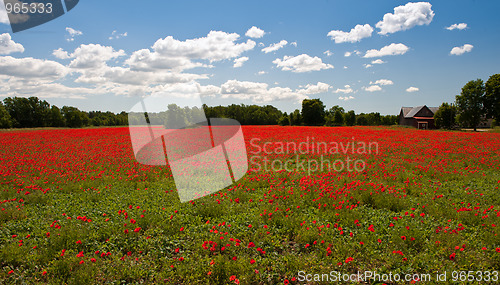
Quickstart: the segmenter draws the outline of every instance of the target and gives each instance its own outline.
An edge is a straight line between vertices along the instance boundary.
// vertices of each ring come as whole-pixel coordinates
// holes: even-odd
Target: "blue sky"
[[[73,10],[55,20],[29,30],[13,34],[4,11],[0,11],[0,99],[10,96],[38,96],[57,106],[70,105],[86,110],[128,111],[138,100],[138,96],[161,94],[189,98],[197,93],[192,87],[192,80],[200,84],[203,102],[209,105],[247,104],[272,105],[289,112],[300,108],[300,101],[305,98],[320,98],[328,108],[336,104],[359,112],[379,112],[383,114],[398,114],[401,106],[438,106],[443,102],[452,102],[467,81],[479,78],[487,80],[490,75],[500,72],[500,58],[498,54],[500,39],[499,1],[474,1],[470,0],[415,2],[399,1],[228,1],[82,1]]]

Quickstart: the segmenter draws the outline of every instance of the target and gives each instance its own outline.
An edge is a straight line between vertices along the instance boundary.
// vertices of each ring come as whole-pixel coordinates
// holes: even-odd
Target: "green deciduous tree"
[[[326,110],[325,121],[325,125],[328,126],[340,126],[344,124],[344,118],[343,116],[345,112],[344,108],[340,106],[336,105],[332,107],[327,111]]]
[[[344,119],[345,125],[350,126],[351,126],[355,125],[356,121],[356,116],[354,111],[352,110],[351,110],[344,114]]]
[[[359,125],[363,126],[368,125],[368,122],[367,115],[363,113],[362,113],[356,116],[356,125]]]
[[[380,113],[376,112],[374,113],[370,113],[366,114],[367,122],[368,120],[367,124],[372,126],[376,126],[381,124],[381,117]]]
[[[481,122],[481,118],[484,113],[483,106],[485,89],[485,85],[481,79],[478,79],[467,82],[462,89],[461,94],[456,96],[456,103],[458,114],[458,118],[462,125],[473,128],[475,132],[477,125]]]
[[[456,122],[456,117],[457,109],[453,104],[443,103],[442,104],[434,115],[435,124],[437,128],[451,129],[455,126]]]
[[[50,110],[50,123],[49,123],[51,127],[63,127],[66,125],[65,120],[62,114],[60,109],[57,106],[53,105]]]
[[[384,115],[386,116],[381,116],[381,125],[388,125],[386,126],[397,125],[398,123],[398,119],[399,117],[395,115]]]
[[[334,114],[333,124],[337,126],[342,126],[344,123],[343,111],[342,113],[340,110],[336,110]]]
[[[278,120],[283,116],[282,112],[275,107],[270,105],[263,106],[251,105],[243,105],[245,104],[238,105],[234,104],[227,106],[217,106],[211,107],[204,104],[203,109],[207,118],[228,118],[235,119],[243,125],[274,125],[278,124]]]
[[[300,112],[297,108],[294,112],[290,113],[290,124],[295,126],[302,125],[302,117]]]
[[[302,112],[301,112],[303,123],[310,126],[320,126],[324,125],[325,121],[325,106],[320,99],[304,99],[302,102]]]
[[[289,126],[290,124],[290,119],[287,113],[285,112],[282,117],[278,120],[278,124],[282,126]]]
[[[90,121],[88,117],[87,113],[83,112],[78,109],[74,107],[72,107],[64,106],[61,110],[65,120],[68,127],[75,128],[79,128],[88,125]]]
[[[46,101],[42,101],[35,97],[26,98],[22,97],[15,97],[13,98],[9,97],[4,99],[5,107],[11,116],[14,127],[23,128],[40,127],[44,127],[49,126],[49,121],[50,105]]]
[[[491,76],[490,76],[485,85],[485,93],[483,105],[485,113],[489,118],[493,118],[497,121],[500,121],[500,74],[496,74]]]
[[[12,121],[10,115],[6,109],[2,102],[0,102],[0,128],[11,128],[12,126]]]

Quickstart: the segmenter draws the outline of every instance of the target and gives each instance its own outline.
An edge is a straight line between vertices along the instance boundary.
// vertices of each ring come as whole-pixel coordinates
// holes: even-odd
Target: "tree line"
[[[447,129],[451,129],[459,127],[473,128],[475,132],[477,127],[482,121],[489,119],[493,119],[493,127],[500,121],[500,74],[491,75],[485,84],[481,79],[472,80],[466,83],[461,90],[460,94],[455,96],[455,103],[443,103],[434,116],[436,127]]]
[[[271,105],[261,106],[254,105],[234,104],[227,106],[207,106],[205,103],[202,107],[207,118],[228,118],[235,119],[243,125],[260,125],[323,126],[348,126],[361,125],[365,126],[382,125],[397,125],[398,117],[394,115],[383,116],[376,112],[355,114],[354,110],[345,111],[343,107],[336,105],[327,110],[321,99],[304,99],[302,103],[302,109],[289,113],[283,112]],[[0,128],[66,127],[77,128],[91,126],[123,126],[128,125],[129,119],[134,120],[139,118],[135,116],[129,117],[125,111],[117,114],[111,112],[91,111],[90,112],[82,111],[75,107],[67,106],[60,108],[36,97],[9,97],[0,102]],[[199,108],[180,107],[171,103],[165,112],[148,114],[148,120],[155,122],[167,122],[171,125],[182,125],[192,118],[203,114]],[[131,125],[139,122],[131,121]]]
[[[109,112],[94,111],[88,112],[82,111],[75,107],[67,106],[60,108],[36,97],[31,97],[27,98],[21,97],[9,97],[0,102],[0,128],[25,128],[48,127],[64,127],[79,128],[87,126],[113,126],[128,125],[127,113],[123,112],[116,114]]]
[[[283,113],[278,122],[279,125],[287,125],[326,126],[351,126],[358,125],[365,126],[388,125],[394,125],[398,123],[398,115],[382,115],[377,112],[357,114],[352,110],[346,112],[343,107],[336,105],[328,109],[320,99],[304,99],[302,102],[302,110],[300,111],[297,109],[289,114]]]

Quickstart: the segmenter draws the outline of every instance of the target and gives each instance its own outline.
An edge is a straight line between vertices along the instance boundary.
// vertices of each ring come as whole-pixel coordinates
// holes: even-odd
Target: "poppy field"
[[[250,162],[247,175],[230,187],[193,201],[180,203],[170,169],[165,167],[140,165],[134,158],[128,128],[51,129],[0,131],[0,284],[220,284],[325,284],[329,282],[315,278],[333,271],[343,274],[355,274],[359,271],[371,271],[381,274],[436,274],[447,272],[449,278],[441,284],[454,284],[451,274],[473,272],[473,283],[497,283],[500,264],[500,133],[427,131],[398,127],[308,127],[242,126]],[[343,283],[380,284],[430,283],[425,280],[382,282],[361,280]],[[317,167],[321,160],[329,160],[329,167]],[[350,169],[341,165],[347,161],[353,162]],[[363,144],[372,148],[360,149]]]

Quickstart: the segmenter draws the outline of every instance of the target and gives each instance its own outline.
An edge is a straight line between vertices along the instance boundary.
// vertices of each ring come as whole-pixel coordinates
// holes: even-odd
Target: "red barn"
[[[413,107],[402,107],[399,116],[399,125],[405,125],[412,126],[419,129],[435,129],[434,119],[434,115],[440,107],[428,107],[424,105],[423,106]]]

